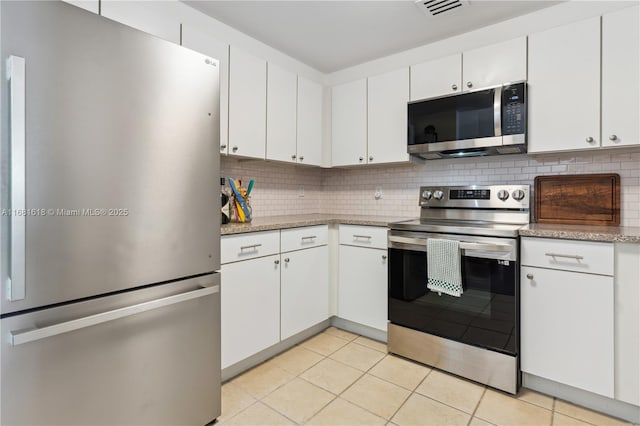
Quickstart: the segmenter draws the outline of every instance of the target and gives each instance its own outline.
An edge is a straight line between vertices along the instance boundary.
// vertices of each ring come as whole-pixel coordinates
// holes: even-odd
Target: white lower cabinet
[[[328,261],[328,248],[326,245],[297,251],[284,253],[281,256],[282,269],[281,280],[281,339],[283,340],[327,319],[329,315],[329,284]]]
[[[612,398],[614,397],[614,276],[576,272],[572,265],[610,262],[613,267],[613,246],[608,243],[585,243],[591,251],[599,246],[602,252],[599,257],[589,257],[590,252],[581,253],[580,244],[567,245],[565,241],[522,238],[521,298],[521,368],[523,372]],[[544,257],[559,261],[545,263]],[[532,259],[541,259],[537,261],[527,262]]]
[[[227,264],[223,264],[221,270],[222,275],[221,296],[221,361],[223,369],[279,342],[280,334],[280,254]]]
[[[339,267],[338,280],[338,317],[386,332],[387,328],[387,258],[386,239],[375,239],[379,235],[386,234],[386,228],[380,228],[364,226],[340,225]],[[347,241],[353,241],[351,245],[341,244]],[[353,233],[358,239],[349,239]]]

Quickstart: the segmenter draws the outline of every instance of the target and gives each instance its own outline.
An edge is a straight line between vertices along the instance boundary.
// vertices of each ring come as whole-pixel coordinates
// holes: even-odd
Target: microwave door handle
[[[502,107],[502,86],[494,88],[494,128],[495,136],[502,136],[502,125],[501,121]]]

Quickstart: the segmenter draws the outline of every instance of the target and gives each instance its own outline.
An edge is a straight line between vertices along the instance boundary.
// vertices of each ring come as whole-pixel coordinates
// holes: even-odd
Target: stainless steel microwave
[[[522,153],[526,151],[527,109],[527,87],[525,81],[446,96],[412,102],[408,103],[408,153],[426,159],[452,158],[457,157]]]

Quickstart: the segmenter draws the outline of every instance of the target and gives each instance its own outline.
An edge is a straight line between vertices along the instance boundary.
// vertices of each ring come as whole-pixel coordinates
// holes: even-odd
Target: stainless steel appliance
[[[519,360],[519,274],[518,229],[529,222],[529,187],[521,185],[420,187],[421,214],[420,219],[391,223],[388,235],[389,258],[388,329],[388,351],[471,379],[511,393],[517,393],[520,383]],[[463,293],[459,298],[427,290],[427,239],[458,240],[461,254],[461,272]]]
[[[1,416],[4,424],[206,424],[220,415],[220,393],[219,200],[215,187],[219,175],[218,132],[218,61],[61,2],[1,2],[2,80],[2,185]]]
[[[527,87],[525,81],[509,84],[408,103],[408,153],[425,159],[435,159],[468,156],[477,156],[520,153],[526,152],[527,104]]]

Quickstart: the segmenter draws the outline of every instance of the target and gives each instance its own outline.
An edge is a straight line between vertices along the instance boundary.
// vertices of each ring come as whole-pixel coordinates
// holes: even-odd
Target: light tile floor
[[[332,327],[224,384],[222,388],[222,414],[218,421],[225,425],[293,425],[298,424],[321,425],[528,425],[631,425],[626,422],[525,389],[513,397],[478,384],[386,353],[387,345]]]

